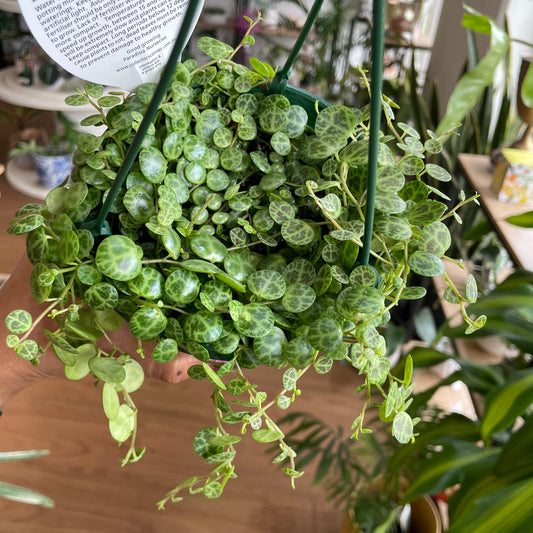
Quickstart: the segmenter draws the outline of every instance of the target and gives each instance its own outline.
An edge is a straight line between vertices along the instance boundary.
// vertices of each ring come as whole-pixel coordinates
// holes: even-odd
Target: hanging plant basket
[[[424,145],[410,125],[394,123],[391,105],[384,103],[391,130],[375,144],[378,166],[374,224],[369,231],[369,261],[361,261],[367,214],[368,188],[369,112],[337,105],[316,109],[312,128],[308,111],[280,92],[268,93],[276,72],[268,64],[253,58],[248,67],[233,61],[239,46],[254,44],[250,31],[257,22],[249,20],[250,28],[237,49],[205,36],[197,44],[208,60],[202,65],[191,59],[174,65],[168,89],[145,83],[133,94],[103,96],[103,87],[88,82],[81,93],[66,100],[72,105],[92,104],[96,112],[83,121],[83,125],[106,125],[103,135],[83,134],[79,139],[70,183],[50,191],[44,205],[30,204],[20,208],[8,232],[27,236],[27,254],[34,267],[30,282],[34,296],[57,322],[57,330],[47,332],[48,346],[39,347],[31,338],[37,322],[24,310],[13,310],[6,319],[12,335],[6,340],[19,356],[35,363],[50,345],[72,380],[91,375],[102,385],[103,405],[113,437],[119,442],[131,441],[123,463],[137,461],[144,451],[136,445],[137,410],[131,396],[144,379],[136,354],[124,354],[116,347],[104,352],[96,342],[126,320],[142,354],[161,363],[172,361],[180,350],[192,354],[199,362],[189,369],[189,377],[213,383],[214,423],[200,430],[192,445],[210,466],[208,473],[182,482],[159,503],[177,500],[183,488],[217,498],[235,471],[234,458],[241,437],[248,429],[254,441],[279,444],[278,461],[291,479],[301,476],[294,468],[294,455],[270,413],[272,408],[287,409],[300,395],[298,379],[309,369],[326,374],[337,360],[348,361],[363,378],[364,411],[355,414],[354,436],[365,430],[364,412],[374,390],[379,396],[382,417],[401,443],[412,440],[414,422],[407,413],[412,365],[407,363],[404,376],[392,376],[383,330],[399,300],[422,298],[426,289],[410,284],[410,272],[425,276],[444,275],[443,257],[451,241],[445,222],[465,200],[450,209],[437,189],[425,183],[450,180],[448,172],[427,160],[440,151],[442,139],[432,135]],[[280,369],[280,392],[270,398],[247,377],[247,370],[264,365]],[[462,306],[472,295],[463,295],[451,284],[447,295]],[[158,102],[148,125],[145,120],[154,99]],[[155,340],[154,351],[143,353],[143,345]],[[482,324],[464,315],[472,330]],[[146,126],[141,141],[135,134]],[[131,156],[135,142],[140,150]],[[132,166],[124,173],[127,158]]]

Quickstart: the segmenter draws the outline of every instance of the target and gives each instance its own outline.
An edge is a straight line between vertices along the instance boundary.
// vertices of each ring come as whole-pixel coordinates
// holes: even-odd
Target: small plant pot
[[[409,533],[442,533],[442,520],[437,506],[429,496],[424,496],[411,503],[410,522],[407,531]],[[362,533],[362,530],[352,523],[349,516],[346,516],[340,533]]]
[[[32,158],[39,177],[39,181],[42,186],[48,189],[51,189],[63,183],[70,173],[73,165],[72,160],[72,154],[60,155],[52,155],[32,154]]]

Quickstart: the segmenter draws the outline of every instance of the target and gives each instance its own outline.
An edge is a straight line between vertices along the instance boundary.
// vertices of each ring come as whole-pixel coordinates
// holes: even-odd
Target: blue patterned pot
[[[62,155],[50,155],[32,154],[32,158],[39,176],[40,184],[47,189],[51,189],[61,184],[69,175],[73,167],[72,158],[72,154]]]

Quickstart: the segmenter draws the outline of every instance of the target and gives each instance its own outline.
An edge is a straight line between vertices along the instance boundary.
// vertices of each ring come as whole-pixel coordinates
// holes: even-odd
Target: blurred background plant
[[[54,502],[46,496],[40,493],[27,488],[16,485],[3,482],[0,481],[0,498],[2,498],[23,503],[42,506],[50,508],[54,506]],[[34,459],[49,454],[48,450],[26,450],[24,451],[18,451],[0,452],[0,462]]]

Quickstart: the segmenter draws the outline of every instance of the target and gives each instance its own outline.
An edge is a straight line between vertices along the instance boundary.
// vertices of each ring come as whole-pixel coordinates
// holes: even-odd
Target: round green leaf
[[[312,263],[306,259],[301,257],[298,257],[287,266],[283,272],[283,275],[287,283],[291,284],[294,283],[303,283],[308,285],[312,285],[316,276],[316,272]]]
[[[315,131],[317,136],[332,137],[341,137],[348,138],[352,133],[357,123],[357,119],[352,110],[345,106],[341,105],[333,105],[325,108],[318,114],[315,125]]]
[[[46,262],[49,250],[48,241],[44,228],[42,226],[28,233],[26,239],[26,251],[29,261],[34,264]]]
[[[424,162],[421,158],[414,155],[410,155],[401,160],[400,167],[402,172],[406,175],[417,175],[424,170]]]
[[[54,279],[54,276],[48,267],[41,263],[39,263],[34,266],[30,276],[30,286],[33,298],[35,299],[37,303],[43,303],[49,296],[51,292]]]
[[[227,254],[227,248],[215,237],[211,236],[204,232],[201,232],[191,238],[190,243],[191,250],[200,258],[211,262],[220,262],[224,260]]]
[[[404,219],[397,216],[385,216],[375,220],[375,225],[376,229],[387,237],[394,240],[401,241],[410,239],[412,235],[412,229],[410,224]]]
[[[313,322],[310,327],[308,335],[308,341],[316,350],[327,352],[336,350],[343,343],[343,333],[339,322],[328,316],[323,316]]]
[[[293,245],[304,246],[310,244],[315,238],[315,233],[312,227],[304,221],[299,219],[292,219],[284,222],[281,227],[281,233],[286,242]]]
[[[413,422],[410,416],[405,412],[403,411],[395,415],[393,422],[392,429],[393,436],[402,444],[408,444],[413,437]]]
[[[165,177],[167,166],[167,160],[161,151],[154,147],[149,147],[141,150],[138,157],[140,170],[149,181],[153,183],[161,183]]]
[[[336,305],[338,311],[347,319],[352,320],[360,314],[370,314],[372,315],[380,313],[384,304],[384,295],[378,289],[367,286],[359,286],[355,287],[349,287],[341,292],[337,298]]]
[[[238,281],[243,281],[247,279],[249,275],[255,271],[255,268],[246,255],[238,253],[229,253],[224,261],[224,267],[227,273]]]
[[[282,299],[283,306],[287,311],[297,313],[305,311],[312,305],[316,298],[316,294],[313,288],[309,285],[302,283],[294,283],[287,286],[285,293]]]
[[[129,324],[132,335],[140,339],[152,339],[165,330],[167,322],[167,318],[158,307],[144,306],[138,309],[131,317]]]
[[[331,266],[325,263],[319,270],[316,276],[315,280],[313,284],[313,288],[317,296],[319,296],[325,293],[331,284],[333,278]]]
[[[447,182],[451,181],[451,176],[449,172],[442,167],[436,164],[428,163],[426,166],[426,170],[429,175],[435,179],[442,182]]]
[[[106,416],[109,420],[111,420],[117,417],[119,413],[120,405],[120,401],[118,393],[114,385],[108,383],[104,383],[102,390],[102,399],[103,409]]]
[[[206,311],[200,311],[192,315],[189,315],[186,319],[183,328],[185,334],[187,338],[200,343],[210,343],[219,339],[223,333],[224,329],[221,316],[217,313]]]
[[[237,333],[232,331],[215,341],[211,343],[212,348],[218,353],[227,355],[235,353],[240,343],[240,337]]]
[[[387,214],[395,214],[402,213],[406,208],[406,203],[401,197],[394,193],[385,192],[381,191],[377,191],[375,199],[375,206],[377,210]]]
[[[27,339],[15,347],[15,351],[17,355],[21,358],[25,360],[32,360],[36,358],[39,352],[39,347],[37,343],[31,339]]]
[[[282,200],[275,200],[269,203],[268,211],[270,216],[276,223],[281,224],[294,218],[295,214],[295,208],[290,204]]]
[[[426,225],[436,221],[443,215],[446,210],[446,205],[441,202],[431,199],[427,199],[417,204],[408,210],[407,217],[409,222],[414,225]]]
[[[270,443],[280,439],[284,436],[278,431],[276,431],[269,429],[258,429],[252,433],[252,438],[256,441],[260,443]]]
[[[216,39],[211,37],[204,36],[199,39],[197,45],[198,49],[208,56],[216,60],[224,59],[230,55],[234,52],[232,47]]]
[[[284,277],[279,272],[272,270],[261,270],[252,273],[247,279],[248,288],[256,295],[263,299],[270,300],[275,300],[282,297],[285,292],[286,284]]]
[[[156,212],[153,198],[147,190],[142,185],[135,185],[126,191],[123,198],[123,203],[129,213],[135,221],[141,224],[147,222]]]
[[[272,135],[271,140],[271,145],[274,150],[279,154],[283,156],[288,155],[291,151],[291,144],[290,139],[287,134],[281,131],[278,131]]]
[[[81,283],[88,285],[94,285],[102,280],[102,275],[96,268],[91,265],[85,264],[78,266],[76,274]]]
[[[96,283],[90,287],[85,292],[85,298],[89,306],[96,310],[108,310],[113,309],[117,306],[119,298],[118,292],[114,285],[104,282]]]
[[[200,282],[198,277],[193,271],[182,269],[176,269],[169,275],[165,281],[165,293],[175,302],[181,304],[185,304],[193,302],[196,298],[200,290]]]
[[[126,359],[125,361],[124,368],[126,373],[126,377],[120,384],[120,388],[129,393],[134,392],[140,388],[144,381],[144,371],[142,367],[138,362],[133,359]]]
[[[236,320],[234,320],[235,329],[242,334],[252,338],[258,338],[267,335],[272,329],[274,325],[274,316],[270,308],[264,305],[256,303],[251,303],[244,306],[241,316]]]
[[[430,253],[417,251],[409,257],[408,262],[410,268],[417,274],[430,277],[441,275],[445,272],[444,264],[440,258]]]
[[[254,339],[253,344],[254,353],[261,364],[274,367],[281,365],[283,362],[283,349],[287,342],[285,335],[282,329],[276,326],[274,326],[271,331],[264,336]]]
[[[285,109],[285,113],[287,121],[287,123],[283,132],[290,138],[297,138],[303,134],[308,121],[308,115],[304,108],[298,105],[291,105]]]
[[[333,359],[327,355],[323,355],[319,357],[314,361],[314,365],[315,371],[319,374],[323,374],[327,373],[332,369],[333,365]]]
[[[262,129],[269,133],[282,132],[284,131],[286,127],[288,122],[286,114],[284,110],[278,107],[275,106],[271,107],[267,107],[260,112],[259,117],[259,123]]]
[[[446,225],[437,221],[425,226],[422,230],[419,241],[419,250],[425,252],[436,255],[438,257],[442,257],[451,245],[451,235]]]
[[[28,233],[43,225],[45,221],[44,217],[39,214],[31,214],[17,220],[11,224],[7,231],[8,234],[16,235],[20,235]]]
[[[366,265],[358,265],[350,274],[349,280],[351,284],[355,285],[370,286],[374,286],[377,279],[377,274],[375,269],[370,266]]]
[[[383,166],[378,169],[377,184],[377,190],[392,193],[399,191],[403,186],[405,182],[404,176],[400,169],[394,166]]]
[[[307,365],[312,362],[314,356],[316,351],[305,337],[300,336],[293,339],[284,346],[283,355],[290,364],[295,367],[302,367]]]
[[[167,363],[175,359],[178,354],[178,344],[174,338],[167,338],[162,340],[157,344],[152,353],[152,357],[156,362],[161,363]]]
[[[424,287],[414,286],[409,287],[404,287],[400,295],[401,298],[407,300],[414,300],[422,298],[426,295],[427,291]]]
[[[128,405],[122,404],[116,417],[109,421],[109,429],[112,436],[118,443],[125,442],[131,435],[135,426],[135,413]]]
[[[137,247],[133,241],[125,236],[117,235],[112,235],[105,238],[100,244],[97,250],[95,258],[96,264],[103,274],[114,280],[121,281],[127,281],[132,279],[139,275],[142,269],[142,265]]]
[[[18,309],[10,312],[6,317],[5,321],[7,329],[12,333],[17,334],[22,334],[27,332],[31,328],[33,321],[32,317],[30,313],[22,309]]]
[[[286,177],[284,173],[277,171],[269,171],[262,177],[259,183],[259,188],[264,191],[273,191],[277,189],[286,182]]]
[[[67,379],[74,380],[79,380],[85,378],[89,374],[90,370],[88,363],[90,359],[95,356],[96,350],[93,344],[86,344],[78,347],[78,354],[75,359],[74,364],[70,366],[66,365],[65,368],[65,375]]]
[[[154,268],[147,267],[142,269],[141,273],[139,275],[128,282],[128,287],[135,293],[143,298],[152,299],[159,299],[163,293],[164,283],[165,281],[163,276],[159,271]]]
[[[99,379],[107,383],[120,383],[126,378],[126,372],[123,363],[115,359],[108,357],[93,357],[88,361],[88,365],[92,373]]]

